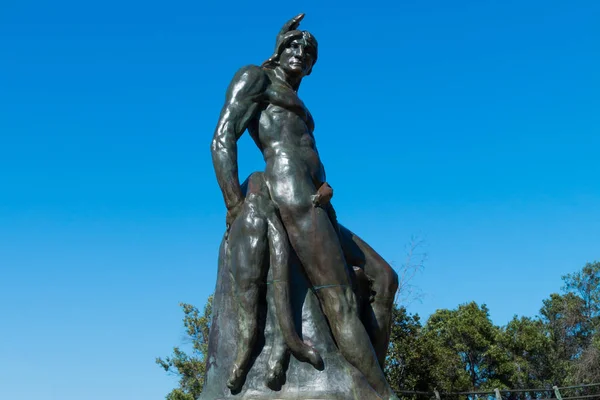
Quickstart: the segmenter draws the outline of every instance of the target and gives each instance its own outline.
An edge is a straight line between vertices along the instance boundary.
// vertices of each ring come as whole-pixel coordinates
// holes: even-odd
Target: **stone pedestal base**
[[[381,399],[366,381],[363,375],[345,360],[334,343],[328,324],[315,294],[309,290],[309,285],[297,262],[292,263],[290,272],[292,306],[296,326],[301,338],[319,351],[324,361],[324,369],[320,371],[309,364],[301,362],[291,356],[284,383],[279,390],[275,391],[266,386],[265,382],[273,339],[275,318],[267,308],[266,303],[261,305],[264,333],[259,337],[252,365],[242,388],[238,393],[232,393],[226,386],[235,356],[237,345],[237,312],[232,291],[232,279],[225,261],[223,241],[220,251],[217,283],[213,303],[213,317],[209,340],[209,353],[206,382],[200,400],[228,400],[232,399],[259,400],[375,400]],[[269,302],[270,290],[266,296]]]

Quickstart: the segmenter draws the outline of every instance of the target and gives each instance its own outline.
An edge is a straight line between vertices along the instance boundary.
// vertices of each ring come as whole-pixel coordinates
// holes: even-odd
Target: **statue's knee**
[[[388,265],[387,272],[388,289],[391,294],[395,294],[397,292],[399,285],[399,278],[397,273],[392,267]]]
[[[377,273],[374,277],[374,290],[380,294],[386,296],[393,296],[396,292],[398,288],[399,284],[399,279],[398,275],[394,269],[386,262],[381,262],[383,263],[379,263],[379,268],[377,269]]]
[[[327,290],[331,291],[325,295],[320,296],[328,312],[328,314],[337,320],[344,321],[351,315],[356,314],[357,310],[356,300],[351,288],[331,287],[333,288],[324,288],[319,290]]]
[[[345,318],[352,317],[356,315],[358,310],[357,299],[355,294],[351,287],[344,287],[342,291],[343,306],[341,307],[340,314]]]

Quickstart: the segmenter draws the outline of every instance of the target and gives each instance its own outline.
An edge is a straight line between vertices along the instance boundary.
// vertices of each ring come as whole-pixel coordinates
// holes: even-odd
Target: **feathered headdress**
[[[305,14],[301,13],[294,17],[284,24],[277,36],[274,54],[262,64],[263,67],[272,68],[276,66],[280,56],[287,45],[293,40],[300,37],[304,38],[309,45],[314,48],[313,61],[313,65],[316,63],[317,57],[318,44],[311,32],[298,30],[297,29]]]

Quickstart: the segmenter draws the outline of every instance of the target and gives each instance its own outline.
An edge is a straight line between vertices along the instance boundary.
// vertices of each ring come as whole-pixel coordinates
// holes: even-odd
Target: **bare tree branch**
[[[399,282],[398,291],[395,298],[396,303],[406,305],[422,298],[422,292],[411,283],[415,276],[424,269],[424,266],[427,259],[428,255],[425,251],[426,242],[424,238],[418,235],[412,235],[410,241],[405,246],[405,261],[398,272],[399,278]]]

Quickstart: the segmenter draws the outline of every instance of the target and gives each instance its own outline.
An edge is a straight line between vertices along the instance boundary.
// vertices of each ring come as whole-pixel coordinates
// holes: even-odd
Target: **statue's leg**
[[[267,386],[273,390],[279,390],[281,386],[284,382],[286,367],[289,361],[290,352],[288,347],[285,342],[280,325],[277,319],[277,311],[274,301],[267,301],[269,312],[273,317],[273,328],[274,332],[273,336],[273,340],[271,344],[271,350],[268,363],[268,373],[266,379]]]
[[[274,207],[267,213],[268,229],[268,237],[270,257],[270,263],[273,279],[272,285],[275,310],[280,334],[287,346],[298,360],[308,362],[318,369],[323,369],[323,361],[317,350],[303,342],[296,332],[291,304],[290,287],[290,252],[291,248],[286,231]],[[277,352],[270,357],[274,361],[268,381],[279,380],[282,374],[284,358],[281,363],[277,361]]]
[[[296,252],[321,302],[323,310],[331,328],[333,336],[343,356],[362,373],[373,388],[386,398],[396,398],[385,378],[367,332],[357,313],[356,299],[352,289],[338,235],[325,210],[313,206],[310,196],[316,193],[316,189],[309,177],[303,177],[301,173],[289,176],[284,168],[280,174],[276,167],[271,173],[267,172],[267,179],[270,183],[271,197],[278,206],[292,246]]]
[[[372,288],[374,295],[373,301],[367,309],[363,321],[369,333],[381,367],[383,368],[390,338],[393,306],[398,285],[398,275],[386,261],[362,239],[340,224],[340,234],[342,246],[347,262],[362,268],[367,275],[373,279]]]
[[[271,297],[271,301],[267,301],[269,312],[273,318],[273,326],[274,332],[270,355],[268,363],[268,371],[266,379],[267,386],[273,390],[279,390],[283,384],[285,379],[285,374],[290,355],[289,348],[285,340],[281,323],[281,317],[282,305],[277,303],[283,301],[291,301],[288,297],[289,293],[282,298],[280,290],[282,284],[281,279],[286,279],[290,268],[289,261],[289,243],[286,236],[284,239],[276,235],[286,235],[285,231],[281,232],[273,232],[272,228],[269,228],[268,241],[269,239],[270,265],[273,280],[270,284]],[[271,207],[269,214],[271,220],[278,220],[275,209]],[[293,323],[291,310],[283,317],[287,318],[286,324]],[[279,258],[274,256],[279,249]],[[274,221],[269,221],[270,226]]]
[[[258,310],[259,296],[266,280],[266,269],[268,260],[266,222],[258,218],[252,217],[251,213],[242,213],[232,225],[229,240],[230,251],[229,256],[230,268],[233,276],[234,288],[234,295],[237,301],[238,319],[238,336],[236,357],[227,386],[232,390],[238,390],[244,382],[247,371],[258,333]]]

